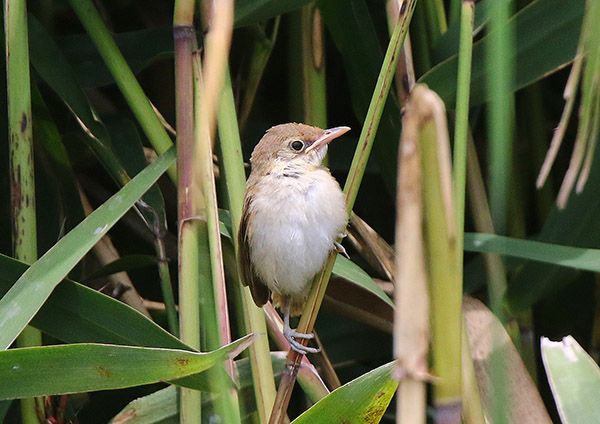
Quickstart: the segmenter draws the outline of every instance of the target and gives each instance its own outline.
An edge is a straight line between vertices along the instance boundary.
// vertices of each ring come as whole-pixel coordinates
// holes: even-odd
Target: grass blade
[[[398,383],[391,375],[396,365],[393,361],[369,372],[339,388],[318,402],[314,406],[294,420],[293,424],[313,423],[318,422],[322,424],[346,422],[350,423],[379,422],[397,387]],[[347,406],[351,404],[351,409]]]
[[[175,160],[175,148],[167,152],[140,173],[135,178],[90,215],[57,243],[22,275],[16,283],[0,301],[0,349],[7,349],[44,303],[56,286],[93,246],[158,179]]]
[[[474,233],[467,233],[465,236],[465,250],[469,251],[487,253],[496,253],[501,255],[537,261],[555,265],[596,272],[600,272],[600,249],[581,248],[548,243],[531,240],[524,240],[490,234]]]
[[[562,423],[567,424],[599,422],[600,418],[600,406],[597,401],[600,396],[600,369],[594,361],[583,349],[572,336],[567,336],[560,342],[553,342],[543,336],[541,340],[541,352],[544,365]]]
[[[172,349],[152,348],[95,344],[78,344],[38,347],[23,349],[11,349],[0,353],[0,378],[3,382],[0,392],[0,399],[9,399],[25,397],[115,389],[153,383],[181,378],[207,370],[223,360],[236,355],[253,341],[253,336],[249,335],[213,352],[203,353]]]

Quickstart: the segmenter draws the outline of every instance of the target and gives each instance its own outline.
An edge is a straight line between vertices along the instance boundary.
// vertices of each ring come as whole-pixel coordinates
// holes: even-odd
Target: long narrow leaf
[[[125,304],[87,287],[69,280],[63,280],[56,288],[32,320],[31,325],[59,340],[69,343],[102,343],[193,350],[188,346],[137,311]],[[0,254],[0,296],[4,295],[27,269],[27,265],[6,256]]]
[[[543,336],[541,343],[541,350],[543,362],[559,413],[563,424],[593,423],[600,422],[600,405],[597,401],[600,397],[600,369],[594,361],[583,349],[572,336],[567,336],[560,342],[553,342]]]
[[[179,410],[177,388],[172,385],[151,394],[137,399],[131,402],[109,422],[115,424],[121,423],[134,424],[160,424],[179,423]],[[247,389],[253,384],[249,358],[235,360],[235,365],[238,377],[237,382],[239,389]],[[248,390],[241,394],[241,412],[242,416],[257,412],[252,392]],[[274,352],[270,357],[276,375],[280,375],[285,365],[284,352]],[[212,396],[202,396],[202,407],[209,407],[213,400]]]
[[[398,381],[391,377],[396,365],[393,361],[369,372],[339,388],[318,402],[314,406],[294,420],[293,424],[313,423],[317,422],[322,424],[333,423],[352,423],[379,422],[398,386]]]
[[[249,345],[254,338],[251,334],[231,344],[209,353],[201,353],[171,349],[92,344],[77,344],[6,350],[0,353],[0,379],[3,383],[0,388],[0,399],[7,399],[123,388],[181,378],[204,371],[230,356],[234,356]]]
[[[524,240],[490,234],[476,234],[470,233],[465,235],[465,250],[470,251],[486,253],[492,253],[537,261],[557,265],[589,271],[600,272],[600,249],[594,249],[580,248],[547,243],[530,240]]]
[[[369,275],[356,264],[340,255],[337,255],[333,270],[333,274],[344,278],[358,285],[374,294],[388,304],[393,307],[394,305],[392,301],[389,297],[373,280]]]
[[[171,149],[137,175],[134,179],[91,214],[57,243],[22,275],[16,283],[0,301],[0,349],[7,349],[45,302],[55,287],[93,246],[158,179],[175,160],[175,149]]]
[[[516,66],[516,73],[512,88],[515,91],[526,86],[567,65],[575,57],[584,9],[585,0],[572,0],[568,2],[560,0],[540,0],[531,3],[514,16],[510,23],[516,27],[516,49],[512,52]],[[425,83],[441,97],[449,109],[454,103],[456,92],[457,66],[457,54],[433,68],[421,78],[420,82]],[[486,88],[486,49],[490,37],[486,36],[474,45],[471,84],[471,105],[479,105],[489,98]]]

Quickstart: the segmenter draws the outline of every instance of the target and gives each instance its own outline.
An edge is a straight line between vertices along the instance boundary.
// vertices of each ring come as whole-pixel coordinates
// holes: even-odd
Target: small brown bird
[[[350,127],[340,127],[324,130],[303,124],[289,123],[271,127],[256,146],[250,159],[252,167],[248,181],[239,233],[239,252],[242,280],[250,289],[255,303],[261,308],[268,301],[273,291],[273,305],[284,312],[284,334],[293,349],[302,354],[319,350],[304,346],[294,338],[313,339],[313,334],[300,333],[290,328],[288,317],[300,314],[307,299],[311,280],[323,266],[330,251],[335,250],[345,253],[344,248],[335,241],[344,235],[347,222],[344,197],[339,185],[322,163],[327,151],[329,142],[347,132]]]

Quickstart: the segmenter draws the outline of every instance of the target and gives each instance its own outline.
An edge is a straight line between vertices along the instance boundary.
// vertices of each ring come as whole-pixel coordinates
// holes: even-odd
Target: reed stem
[[[11,217],[13,254],[16,259],[26,263],[34,263],[37,259],[36,201],[35,196],[34,163],[29,60],[27,14],[25,0],[4,0],[6,58],[8,94],[9,142],[9,173],[11,193]],[[39,424],[39,416],[43,416],[43,407],[41,399],[28,398],[21,401],[22,422],[26,424]],[[20,347],[40,346],[42,342],[41,332],[31,327],[26,327],[16,341]]]

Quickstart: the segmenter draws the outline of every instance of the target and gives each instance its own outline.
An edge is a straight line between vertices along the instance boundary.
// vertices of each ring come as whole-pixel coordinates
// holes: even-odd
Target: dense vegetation
[[[87,423],[268,422],[271,414],[301,422],[461,422],[529,422],[593,423],[600,392],[600,371],[582,348],[596,359],[599,349],[598,306],[600,166],[595,161],[600,123],[600,7],[596,1],[390,0],[247,0],[210,2],[145,0],[4,0],[5,82],[0,97],[0,126],[7,138],[0,151],[0,320],[0,423]],[[349,125],[353,130],[331,144],[327,164],[345,192],[350,223],[344,244],[351,260],[333,254],[317,278],[298,328],[315,332],[322,353],[308,355],[295,376],[290,363],[300,364],[301,356],[290,352],[281,332],[281,320],[272,307],[256,308],[237,275],[236,246],[248,157],[268,127],[285,122],[304,122],[321,128]],[[569,335],[562,346],[541,338],[557,340]]]

